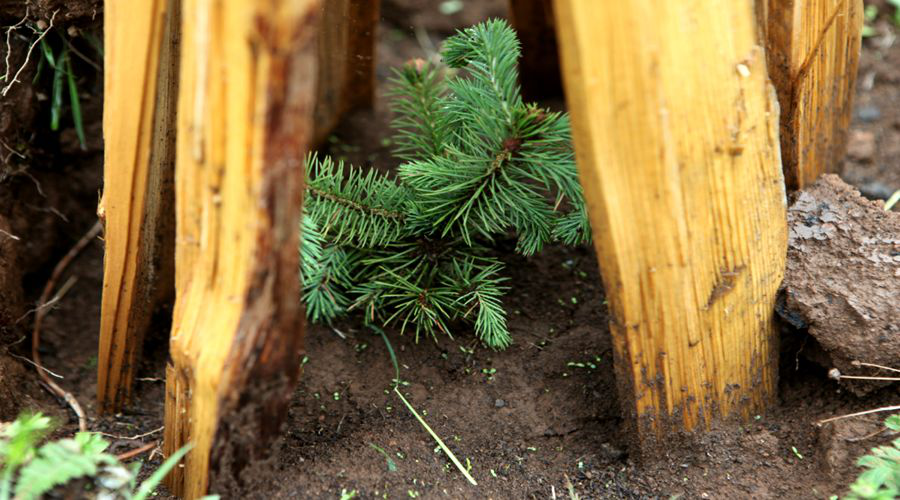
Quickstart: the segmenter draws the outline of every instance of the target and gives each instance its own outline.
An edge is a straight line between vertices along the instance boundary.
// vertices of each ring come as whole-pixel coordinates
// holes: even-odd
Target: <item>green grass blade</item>
[[[48,62],[52,68],[56,69],[56,60],[51,48],[47,42],[46,38],[42,38],[40,43],[42,52],[45,58]]]
[[[373,325],[368,326],[380,334],[387,348],[395,369],[395,377],[393,390],[424,429],[428,432],[445,454],[449,457],[451,461],[473,486],[477,486],[477,482],[460,462],[455,455],[443,441],[432,429],[406,399],[399,390],[400,377],[399,366],[396,355],[388,338],[383,330]]]
[[[144,500],[151,495],[154,489],[164,478],[191,449],[193,447],[192,443],[184,446],[173,454],[146,480],[141,484],[134,496],[132,500]]]
[[[69,91],[71,108],[76,132],[82,150],[87,150],[86,143],[83,120],[77,86],[72,69],[71,59],[68,54],[68,52],[64,52],[63,57],[63,61],[65,64]]]
[[[97,37],[95,33],[91,32],[88,32],[83,34],[83,35],[88,41],[99,55],[102,60],[105,55],[102,41]]]
[[[12,467],[7,466],[2,473],[2,477],[0,477],[0,500],[10,500],[12,491],[12,477],[14,472]]]
[[[42,73],[43,68],[45,64],[45,58],[42,57],[38,59],[38,65],[35,74],[34,78],[32,80],[32,85],[36,84],[40,77]]]
[[[390,472],[395,472],[397,469],[396,463],[394,461],[385,450],[378,446],[373,443],[369,443],[370,447],[371,447],[384,456],[386,460],[389,473]]]
[[[410,403],[409,403],[395,385],[394,391],[409,410],[418,421],[427,431],[432,437],[438,445],[451,460],[453,463],[472,485],[477,486],[477,482],[469,473],[443,441],[430,427]]]
[[[886,211],[890,211],[900,200],[900,190],[898,190],[892,194],[889,199],[885,202],[884,209]]]
[[[380,334],[387,348],[392,362],[395,370],[394,385],[394,389],[396,389],[400,382],[399,364],[395,353],[390,342],[385,333],[382,329],[374,325],[369,324],[369,327],[375,331]]]
[[[64,65],[59,60],[59,63],[51,63],[54,68],[54,72],[52,88],[51,111],[51,130],[55,131],[59,130],[59,126],[62,109],[63,82],[63,78],[65,70]],[[67,49],[64,48],[61,53],[60,60],[65,57]]]

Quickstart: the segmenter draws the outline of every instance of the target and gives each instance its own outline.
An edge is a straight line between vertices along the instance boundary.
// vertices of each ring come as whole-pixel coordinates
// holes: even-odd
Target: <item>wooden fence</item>
[[[799,188],[839,165],[849,119],[862,22],[862,0],[692,0],[684,2],[564,0],[510,0],[511,16],[524,42],[523,83],[527,95],[540,96],[562,83],[571,114],[578,165],[589,208],[595,244],[609,304],[620,400],[639,453],[686,431],[700,432],[719,419],[748,418],[775,402],[778,349],[773,313],[786,255],[786,190]],[[144,335],[156,304],[175,298],[166,398],[165,449],[168,454],[190,441],[196,445],[184,464],[167,478],[172,490],[191,499],[265,455],[282,422],[299,372],[303,330],[297,276],[297,245],[305,152],[328,133],[345,112],[373,102],[374,36],[379,11],[378,0],[106,0],[105,23],[105,188],[102,204],[106,236],[98,395],[101,409],[109,413],[127,405]]]

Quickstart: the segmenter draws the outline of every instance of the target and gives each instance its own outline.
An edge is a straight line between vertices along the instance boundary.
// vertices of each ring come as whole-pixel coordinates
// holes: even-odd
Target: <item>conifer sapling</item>
[[[451,334],[450,325],[461,321],[473,324],[476,335],[491,348],[505,348],[511,341],[501,297],[509,290],[502,262],[491,255],[491,244],[513,233],[517,239],[516,252],[532,256],[550,242],[581,244],[591,237],[575,166],[568,115],[524,103],[519,91],[517,65],[521,49],[515,33],[505,21],[491,20],[459,32],[444,42],[441,55],[446,67],[417,60],[395,71],[392,84],[396,155],[402,162],[394,176],[359,169],[312,155],[307,160],[307,181],[301,237],[301,272],[307,315],[312,321],[328,322],[352,310],[362,311],[368,324],[398,324],[402,332],[413,327],[416,335]]]

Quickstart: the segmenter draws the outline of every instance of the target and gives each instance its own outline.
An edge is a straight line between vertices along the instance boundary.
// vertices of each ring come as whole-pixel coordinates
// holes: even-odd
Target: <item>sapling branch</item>
[[[388,218],[396,219],[402,222],[404,214],[369,206],[354,202],[352,199],[345,198],[313,188],[308,188],[309,193],[324,199],[329,200],[355,210],[367,213],[371,215]]]
[[[458,323],[471,323],[477,336],[488,346],[500,350],[511,343],[502,301],[506,291],[503,265],[492,257],[492,243],[515,232],[518,253],[531,256],[553,241],[580,245],[588,240],[590,231],[576,172],[568,116],[524,103],[519,92],[517,62],[521,51],[515,33],[504,21],[491,20],[460,32],[446,41],[441,55],[450,69],[416,59],[395,72],[393,96],[395,155],[402,160],[395,177],[312,156],[307,159],[308,180],[301,237],[302,275],[308,318],[328,322],[354,309],[363,310],[367,323],[396,324],[400,330],[415,329],[415,335],[450,335]]]

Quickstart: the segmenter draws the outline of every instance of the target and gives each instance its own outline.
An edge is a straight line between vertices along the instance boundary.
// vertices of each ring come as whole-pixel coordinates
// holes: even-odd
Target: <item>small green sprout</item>
[[[373,443],[369,443],[371,447],[384,456],[385,460],[386,460],[387,466],[389,472],[395,472],[397,469],[396,463],[394,461],[384,449],[378,446]]]

